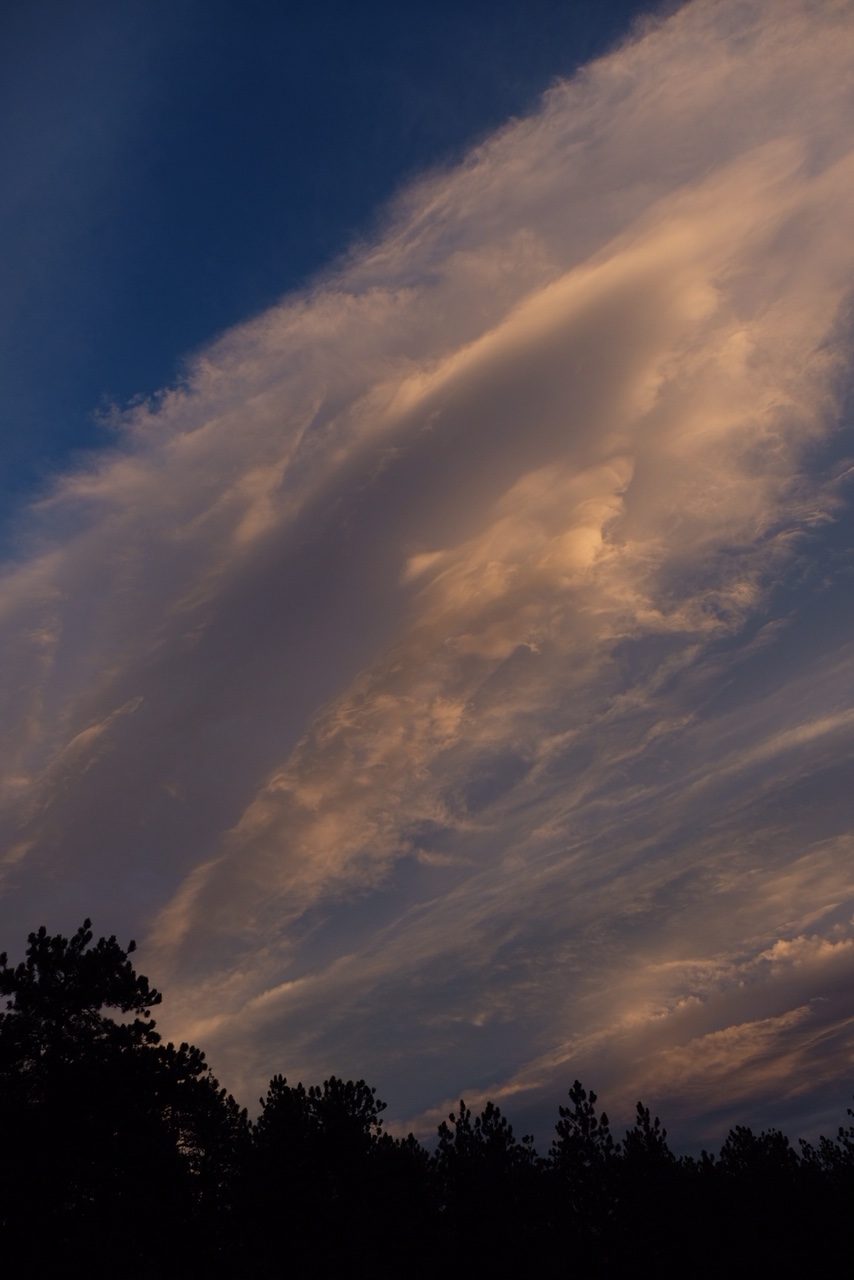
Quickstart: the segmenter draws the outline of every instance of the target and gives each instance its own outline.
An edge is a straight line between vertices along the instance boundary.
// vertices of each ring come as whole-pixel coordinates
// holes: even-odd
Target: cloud
[[[664,1089],[690,1134],[716,1122],[728,1097],[754,1104],[770,1091],[809,1118],[840,1083],[850,1043],[851,860],[852,653],[844,613],[852,565],[845,549],[852,244],[845,215],[854,189],[851,4],[696,0],[545,95],[540,111],[487,139],[457,170],[431,175],[402,196],[374,244],[360,246],[307,290],[223,337],[189,364],[185,382],[119,417],[116,447],[92,457],[21,518],[20,555],[0,584],[3,648],[4,918],[73,926],[82,911],[106,930],[143,932],[142,962],[167,993],[162,1022],[173,1035],[199,1038],[231,1088],[253,1098],[269,1074],[363,1073],[381,1086],[400,1116],[429,1117],[453,1094],[510,1097],[535,1118],[575,1074],[630,1106],[635,1085]],[[833,1046],[806,1102],[819,1041]]]

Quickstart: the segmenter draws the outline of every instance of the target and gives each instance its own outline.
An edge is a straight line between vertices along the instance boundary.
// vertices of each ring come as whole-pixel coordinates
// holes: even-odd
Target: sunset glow
[[[592,1084],[618,1119],[642,1096],[697,1145],[739,1118],[813,1134],[850,1104],[854,1022],[854,710],[851,291],[854,280],[854,6],[846,0],[698,0],[638,26],[612,51],[546,91],[538,109],[486,137],[457,164],[429,172],[402,190],[376,230],[304,287],[196,353],[183,381],[119,413],[112,442],[72,463],[19,509],[0,587],[2,734],[0,912],[5,940],[41,923],[68,930],[89,914],[97,930],[139,939],[139,966],[166,995],[158,1023],[167,1036],[202,1044],[220,1080],[250,1105],[274,1072],[311,1081],[335,1071],[377,1084],[393,1126],[428,1135],[455,1099],[499,1101],[522,1131],[546,1135],[555,1100],[576,1076]]]

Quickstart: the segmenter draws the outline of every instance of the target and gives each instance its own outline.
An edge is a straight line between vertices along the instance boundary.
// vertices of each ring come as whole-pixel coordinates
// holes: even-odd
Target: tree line
[[[854,1256],[854,1127],[841,1125],[835,1137],[793,1145],[781,1131],[733,1127],[718,1152],[677,1157],[659,1120],[639,1101],[634,1123],[617,1139],[593,1092],[575,1080],[559,1110],[550,1150],[542,1156],[491,1101],[476,1115],[462,1101],[439,1127],[434,1147],[391,1135],[382,1127],[385,1105],[367,1083],[334,1077],[308,1087],[274,1075],[255,1121],[217,1082],[199,1048],[162,1042],[151,1013],[162,999],[113,936],[95,941],[88,919],[71,938],[30,933],[24,960],[13,966],[0,954],[0,1122],[0,1262],[7,1274],[154,1277],[425,1277],[429,1276],[608,1277],[647,1273],[658,1276],[803,1275],[827,1267],[847,1274]]]

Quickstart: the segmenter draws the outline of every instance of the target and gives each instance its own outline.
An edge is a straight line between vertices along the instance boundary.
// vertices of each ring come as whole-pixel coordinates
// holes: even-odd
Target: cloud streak
[[[145,933],[144,961],[169,994],[163,1017],[172,1034],[199,1038],[230,1085],[250,1097],[269,1074],[364,1073],[420,1126],[456,1091],[506,1097],[544,1133],[543,1107],[578,1073],[625,1109],[642,1087],[698,1136],[721,1124],[732,1104],[815,1123],[845,1096],[852,1040],[851,688],[849,507],[851,242],[854,9],[846,3],[695,1],[547,93],[539,112],[485,140],[456,171],[431,175],[401,197],[374,243],[359,247],[311,288],[225,336],[189,364],[185,383],[120,416],[116,444],[58,482],[21,520],[18,558],[2,579],[3,921],[77,918]]]

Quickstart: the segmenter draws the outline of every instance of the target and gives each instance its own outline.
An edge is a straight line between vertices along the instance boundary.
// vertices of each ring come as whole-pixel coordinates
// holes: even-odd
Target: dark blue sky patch
[[[0,226],[5,262],[0,321],[0,526],[26,495],[81,452],[110,442],[97,414],[178,379],[185,355],[307,280],[362,235],[370,235],[379,209],[407,179],[433,165],[452,161],[477,136],[532,106],[549,83],[605,49],[647,5],[634,0],[565,4],[557,0],[393,4],[377,0],[355,5],[329,0],[309,6],[230,0],[65,4],[58,0],[6,8],[0,24],[0,102],[6,123],[0,149]]]

